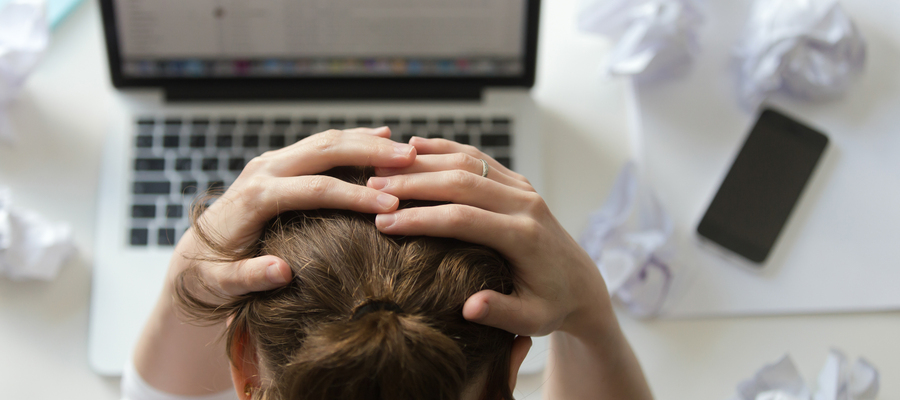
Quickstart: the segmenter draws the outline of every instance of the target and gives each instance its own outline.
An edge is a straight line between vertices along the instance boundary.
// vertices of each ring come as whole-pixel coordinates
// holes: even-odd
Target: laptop
[[[312,134],[332,128],[390,125],[395,141],[408,141],[411,136],[440,137],[474,145],[527,177],[540,192],[542,167],[539,122],[528,90],[534,84],[539,0],[480,0],[476,1],[402,0],[277,0],[246,2],[218,0],[172,1],[148,0],[100,0],[111,76],[118,93],[103,156],[99,189],[89,334],[89,363],[101,375],[120,375],[160,290],[174,244],[189,226],[189,207],[194,197],[208,188],[227,188],[249,160],[265,151],[286,146]],[[538,355],[526,369],[540,370],[544,358]]]

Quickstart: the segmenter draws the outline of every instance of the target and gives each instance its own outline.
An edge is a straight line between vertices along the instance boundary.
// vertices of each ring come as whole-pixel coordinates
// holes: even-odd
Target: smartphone
[[[765,262],[817,165],[828,144],[828,139],[824,134],[773,109],[764,109],[745,141],[726,176],[697,227],[697,233],[702,237],[760,266]]]

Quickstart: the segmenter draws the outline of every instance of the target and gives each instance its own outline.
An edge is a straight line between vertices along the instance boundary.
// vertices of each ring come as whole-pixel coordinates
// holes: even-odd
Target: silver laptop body
[[[539,191],[542,185],[540,121],[528,91],[534,80],[538,2],[494,0],[463,4],[423,1],[400,8],[397,1],[274,1],[250,4],[215,1],[101,0],[112,79],[119,91],[103,155],[98,201],[89,338],[89,363],[99,375],[120,375],[160,291],[173,246],[188,225],[189,206],[195,194],[208,188],[227,187],[248,160],[266,150],[281,147],[324,129],[390,125],[395,140],[407,140],[410,135],[441,137],[473,144],[529,178]],[[322,43],[282,43],[295,35],[317,36]],[[530,357],[523,370],[536,371],[543,367],[544,356]],[[446,38],[448,31],[483,37]],[[352,23],[360,30],[348,33],[337,28]],[[504,36],[483,49],[473,44]],[[547,343],[539,341],[532,353],[542,353]],[[406,27],[386,30],[381,25]],[[372,26],[358,28],[364,20]],[[515,51],[505,48],[517,42]]]

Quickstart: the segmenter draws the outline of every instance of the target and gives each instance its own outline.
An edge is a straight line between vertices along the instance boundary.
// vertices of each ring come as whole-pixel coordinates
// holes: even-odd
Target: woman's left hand
[[[524,177],[508,169],[474,147],[440,139],[426,139],[415,137],[410,142],[417,150],[417,158],[411,167],[396,169],[375,169],[379,177],[370,178],[368,186],[403,199],[446,201],[452,204],[405,209],[377,215],[376,226],[384,233],[398,235],[422,235],[454,238],[491,247],[497,250],[512,263],[517,282],[515,294],[505,295],[491,291],[481,291],[468,299],[463,310],[464,317],[472,321],[500,328],[519,335],[540,336],[559,330],[578,336],[595,335],[598,331],[614,325],[615,318],[603,279],[590,257],[564,229],[554,217],[544,201]],[[482,177],[483,159],[489,167],[487,177]]]

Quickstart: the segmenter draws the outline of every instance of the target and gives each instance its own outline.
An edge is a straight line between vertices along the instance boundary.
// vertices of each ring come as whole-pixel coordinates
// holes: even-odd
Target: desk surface
[[[14,283],[0,278],[0,351],[5,361],[0,368],[0,384],[7,399],[118,399],[118,380],[93,375],[87,364],[87,329],[96,191],[101,149],[107,121],[106,106],[115,95],[108,78],[97,2],[85,2],[55,32],[51,49],[11,110],[12,123],[20,135],[16,147],[0,147],[0,184],[12,187],[15,204],[38,211],[50,219],[71,223],[81,255],[64,267],[59,277],[51,283]],[[735,385],[762,365],[790,352],[808,380],[813,380],[832,346],[844,349],[850,356],[865,355],[884,375],[880,399],[900,399],[900,388],[896,378],[900,373],[900,313],[888,313],[657,321],[637,321],[622,315],[621,322],[644,367],[658,399],[727,399],[733,395]],[[598,67],[609,46],[604,40],[578,34],[573,25],[578,0],[544,1],[537,84],[533,93],[542,110],[545,136],[545,197],[563,224],[576,236],[584,227],[584,215],[601,204],[621,163],[630,156],[624,82],[602,79]],[[518,399],[540,399],[541,377],[522,377],[517,395]]]

